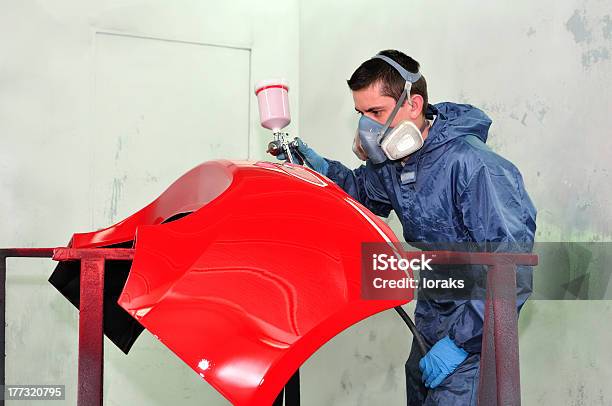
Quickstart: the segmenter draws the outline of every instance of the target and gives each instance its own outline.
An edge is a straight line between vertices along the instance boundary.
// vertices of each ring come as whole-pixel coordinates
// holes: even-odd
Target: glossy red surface
[[[181,213],[193,212],[214,199],[228,187],[231,181],[229,173],[213,161],[204,163],[190,170],[167,188],[160,196],[148,205],[124,220],[108,228],[86,233],[75,233],[72,238],[70,246],[76,248],[89,248],[105,246],[132,241],[139,226],[146,224],[159,224]]]
[[[153,203],[124,221],[106,229],[73,237],[73,247],[97,246],[132,240],[136,231],[135,255],[128,279],[118,303],[178,356],[235,405],[269,405],[297,368],[321,346],[346,328],[371,315],[407,302],[386,300],[365,301],[360,298],[361,270],[361,242],[387,242],[391,247],[397,239],[387,225],[345,193],[328,179],[302,166],[262,162],[211,161],[200,165],[178,180]],[[180,219],[159,225],[162,221],[178,213],[193,210],[191,214]]]

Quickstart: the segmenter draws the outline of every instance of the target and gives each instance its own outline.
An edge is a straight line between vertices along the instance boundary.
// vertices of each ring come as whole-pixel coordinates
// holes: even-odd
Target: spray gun
[[[266,152],[274,156],[278,156],[283,152],[287,158],[289,162],[304,165],[304,158],[301,153],[297,149],[297,143],[295,140],[289,141],[287,133],[279,132],[273,133],[274,139],[268,144],[268,148]],[[297,162],[294,162],[294,158],[296,158]]]
[[[260,120],[262,127],[272,130],[273,134],[273,140],[269,142],[267,152],[274,156],[277,156],[283,153],[291,163],[304,164],[304,158],[297,148],[297,143],[295,139],[291,140],[288,133],[282,131],[291,121],[289,109],[288,92],[289,87],[287,81],[282,79],[273,79],[269,80],[262,80],[255,85],[255,91],[258,101]],[[296,158],[297,162],[293,160]]]

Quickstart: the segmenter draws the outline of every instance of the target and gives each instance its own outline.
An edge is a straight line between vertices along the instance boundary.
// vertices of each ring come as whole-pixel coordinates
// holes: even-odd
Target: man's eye
[[[356,114],[361,116],[362,114],[363,116],[363,113],[359,111],[356,111]]]

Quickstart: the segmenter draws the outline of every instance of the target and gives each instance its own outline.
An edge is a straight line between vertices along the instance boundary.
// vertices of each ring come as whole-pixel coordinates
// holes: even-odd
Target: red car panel
[[[387,225],[326,178],[302,166],[263,162],[211,161],[198,166],[178,180],[155,201],[127,219],[107,229],[73,236],[72,245],[76,247],[107,246],[135,239],[135,256],[118,304],[235,405],[270,405],[293,373],[320,347],[340,332],[359,321],[381,311],[403,304],[409,300],[361,300],[361,242],[386,242],[391,252],[396,246],[397,239]],[[161,223],[178,214],[192,212],[174,221]]]

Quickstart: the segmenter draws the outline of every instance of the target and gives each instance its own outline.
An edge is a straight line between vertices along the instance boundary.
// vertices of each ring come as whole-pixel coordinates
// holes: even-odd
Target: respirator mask
[[[396,69],[405,81],[404,89],[395,106],[384,125],[364,115],[359,120],[357,136],[353,145],[353,150],[360,159],[364,159],[364,153],[373,163],[378,164],[388,159],[393,160],[401,159],[413,153],[422,147],[423,143],[422,131],[412,122],[408,120],[403,120],[394,127],[389,127],[406,99],[410,105],[410,92],[412,84],[421,78],[421,74],[409,72],[392,59],[383,55],[377,55],[372,58],[382,59]]]

